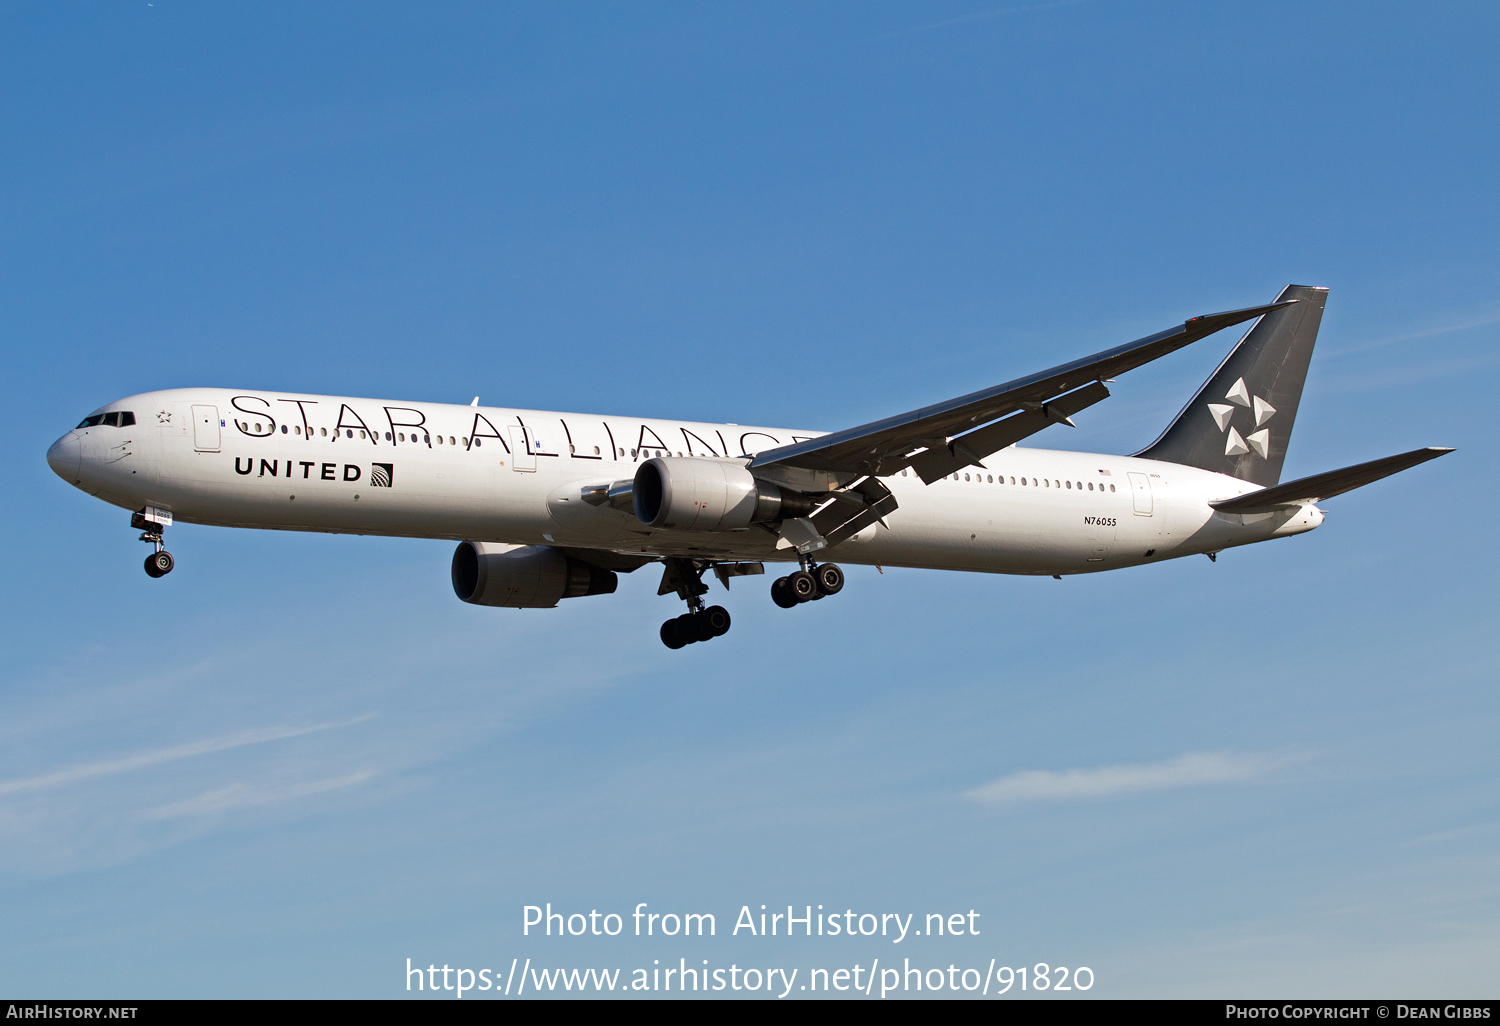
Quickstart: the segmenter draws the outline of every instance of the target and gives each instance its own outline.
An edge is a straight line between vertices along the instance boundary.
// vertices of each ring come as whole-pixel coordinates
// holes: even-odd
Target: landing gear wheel
[[[700,614],[710,631],[710,637],[718,637],[727,633],[731,625],[731,619],[727,609],[721,606],[711,606]]]
[[[823,564],[816,569],[814,576],[821,596],[837,594],[844,587],[845,578],[842,569],[834,564]]]
[[[782,608],[794,608],[798,603],[798,599],[791,593],[788,577],[782,577],[774,581],[771,588],[771,595],[775,604]]]
[[[151,553],[145,560],[145,572],[153,578],[159,578],[171,572],[175,564],[172,556],[166,550]]]
[[[679,635],[677,619],[672,619],[664,622],[660,629],[660,637],[665,646],[674,650],[684,647],[688,642]]]
[[[818,597],[818,586],[812,574],[799,570],[787,576],[787,592],[800,603],[810,601]]]
[[[678,635],[688,643],[694,643],[709,640],[712,635],[707,632],[701,613],[690,613],[683,614],[676,618]]]

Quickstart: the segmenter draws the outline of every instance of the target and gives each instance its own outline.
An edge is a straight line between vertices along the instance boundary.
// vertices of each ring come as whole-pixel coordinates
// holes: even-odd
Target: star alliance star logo
[[[1251,396],[1241,376],[1224,396],[1232,404],[1208,403],[1208,409],[1220,430],[1226,432],[1225,456],[1238,456],[1252,451],[1263,459],[1268,458],[1270,443],[1270,429],[1262,427],[1276,412],[1275,408],[1259,396]],[[1256,431],[1243,438],[1230,424],[1236,405],[1253,411]]]
[[[157,415],[159,423],[166,424],[171,423],[171,413],[164,410],[163,411],[159,411]]]

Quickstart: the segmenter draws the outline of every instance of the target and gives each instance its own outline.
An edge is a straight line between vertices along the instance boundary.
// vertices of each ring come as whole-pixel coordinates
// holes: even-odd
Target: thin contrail
[[[290,738],[350,725],[372,717],[373,712],[352,719],[304,726],[264,728],[143,753],[114,760],[71,767],[35,777],[0,782],[0,796],[38,790],[90,778],[124,772],[165,762],[266,742]]]

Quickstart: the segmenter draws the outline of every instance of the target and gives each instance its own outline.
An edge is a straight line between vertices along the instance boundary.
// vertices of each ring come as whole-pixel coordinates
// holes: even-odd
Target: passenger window
[[[1109,488],[1112,493],[1116,490],[1114,484],[1110,484]]]
[[[1027,484],[1027,480],[1024,476],[1020,480],[1021,485],[1025,486]]]
[[[300,436],[300,426],[294,426],[293,433]]]
[[[993,476],[987,476],[987,482],[989,483],[993,483]]]
[[[450,445],[457,444],[454,442],[454,438],[453,436],[449,436],[448,440]]]
[[[392,436],[391,432],[384,432],[384,439],[387,441],[392,441]]]
[[[112,412],[104,415],[102,420],[102,424],[108,426],[119,426],[119,416],[118,412]]]
[[[1068,482],[1067,483],[1067,487],[1070,491],[1072,488],[1072,482],[1070,481]]]
[[[326,438],[327,433],[326,428],[320,428],[319,431],[320,436],[325,436]]]
[[[622,448],[618,448],[618,457],[623,458],[625,454],[625,450]]]
[[[600,449],[598,446],[594,446],[593,448],[595,456],[601,455]]]
[[[963,477],[964,481],[969,481],[971,476],[967,473],[965,473]],[[955,474],[955,478],[956,480],[956,476]]]
[[[467,436],[466,436],[461,439],[461,443],[467,448],[469,444],[469,440]]]
[[[405,437],[404,433],[398,433],[397,438],[398,442],[405,442]]]
[[[1051,482],[1047,479],[1043,479],[1043,487],[1051,487]]]
[[[473,443],[474,447],[480,447],[482,443],[481,439],[477,437],[473,439]]]

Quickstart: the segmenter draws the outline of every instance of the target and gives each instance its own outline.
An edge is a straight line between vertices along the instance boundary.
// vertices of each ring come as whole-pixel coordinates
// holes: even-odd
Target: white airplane
[[[619,573],[664,563],[659,595],[676,593],[689,611],[662,624],[661,639],[671,649],[724,634],[731,622],[723,606],[705,607],[703,575],[711,569],[727,590],[731,577],[762,573],[766,561],[799,565],[772,585],[772,599],[785,609],[840,592],[845,576],[835,562],[1061,577],[1127,567],[1300,534],[1324,521],[1316,503],[1452,451],[1430,447],[1283,484],[1280,475],[1328,291],[1289,285],[1272,304],[1201,317],[1126,345],[978,392],[833,434],[816,431],[479,407],[273,392],[191,388],[137,394],[96,410],[49,448],[48,462],[62,479],[133,514],[132,525],[153,548],[145,571],[158,579],[174,568],[162,534],[173,523],[455,540],[451,582],[460,600],[490,606],[548,609],[564,598],[613,593]],[[1021,448],[1015,443],[1106,398],[1112,378],[1220,330],[1255,319],[1248,332],[1157,441],[1133,457]]]

